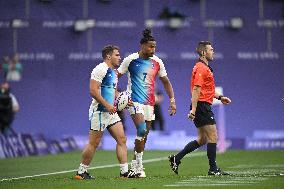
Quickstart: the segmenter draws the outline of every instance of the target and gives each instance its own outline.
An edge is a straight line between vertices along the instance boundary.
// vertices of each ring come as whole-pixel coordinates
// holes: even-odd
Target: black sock
[[[178,162],[187,154],[191,152],[200,147],[200,146],[196,140],[189,142],[184,148],[184,149],[179,152],[176,156],[176,161]]]
[[[216,160],[216,148],[217,144],[215,143],[208,143],[207,146],[207,155],[209,162],[210,170],[215,170],[217,169]]]

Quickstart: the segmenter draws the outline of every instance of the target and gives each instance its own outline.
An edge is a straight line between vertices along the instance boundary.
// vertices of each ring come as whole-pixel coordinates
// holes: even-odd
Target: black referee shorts
[[[212,125],[216,124],[215,118],[214,117],[214,113],[213,113],[211,108],[211,104],[207,102],[198,101],[196,110],[195,115],[194,123],[197,128],[200,127],[207,125]],[[190,106],[190,110],[192,107],[193,106]]]

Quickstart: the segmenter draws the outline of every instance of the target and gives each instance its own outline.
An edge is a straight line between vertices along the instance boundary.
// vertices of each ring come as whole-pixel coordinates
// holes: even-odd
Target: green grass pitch
[[[230,176],[207,176],[208,166],[208,162],[205,151],[198,151],[191,154],[191,156],[187,156],[183,159],[179,169],[179,175],[175,175],[170,169],[167,156],[176,152],[166,151],[146,151],[144,154],[144,167],[148,178],[130,179],[125,179],[119,178],[119,168],[114,151],[104,151],[97,151],[89,170],[90,174],[96,177],[94,180],[82,180],[80,181],[72,179],[80,162],[80,151],[56,155],[5,159],[0,160],[0,189],[27,189],[31,188],[42,189],[53,189],[57,188],[64,189],[82,188],[87,189],[142,189],[165,188],[169,189],[178,188],[197,188],[202,189],[206,188],[253,189],[267,188],[278,189],[284,188],[284,151],[227,151],[226,153],[217,155],[217,159],[218,165],[223,169],[233,174]],[[133,153],[129,152],[129,161]]]

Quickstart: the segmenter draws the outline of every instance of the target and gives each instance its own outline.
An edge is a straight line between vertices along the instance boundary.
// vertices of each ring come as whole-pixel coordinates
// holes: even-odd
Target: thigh
[[[198,135],[198,139],[202,144],[206,143],[207,139],[207,133],[205,128],[203,127],[198,127],[197,129]]]
[[[125,135],[123,127],[122,122],[118,122],[116,123],[109,128],[108,129],[108,130],[113,138],[117,141],[121,141],[120,140],[125,138]]]
[[[202,130],[206,136],[208,141],[214,140],[214,142],[217,136],[217,131],[215,123],[214,125],[206,125],[200,128],[201,130],[202,128]]]
[[[136,127],[142,123],[143,122],[145,122],[144,115],[141,113],[135,113],[137,114],[132,114],[131,117]]]
[[[99,144],[103,135],[103,131],[98,131],[90,130],[89,133],[89,143],[92,145]]]

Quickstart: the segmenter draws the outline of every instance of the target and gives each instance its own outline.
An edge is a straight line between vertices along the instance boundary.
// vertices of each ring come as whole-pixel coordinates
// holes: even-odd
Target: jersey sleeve
[[[91,74],[91,79],[99,82],[102,83],[102,81],[106,74],[107,70],[108,69],[103,69],[105,68],[101,65],[97,65],[99,66],[96,66],[93,70]]]
[[[130,63],[132,60],[131,56],[129,56],[125,58],[124,59],[123,61],[117,70],[119,74],[126,74],[124,73],[128,72],[128,68]]]
[[[206,75],[207,70],[203,67],[200,66],[196,68],[195,73],[196,71],[193,83],[194,86],[198,85],[196,86],[201,86],[205,83],[204,82]]]
[[[167,74],[163,61],[156,56],[154,56],[154,57],[159,64],[160,68],[159,73],[158,71],[158,76],[161,77],[167,76]]]

